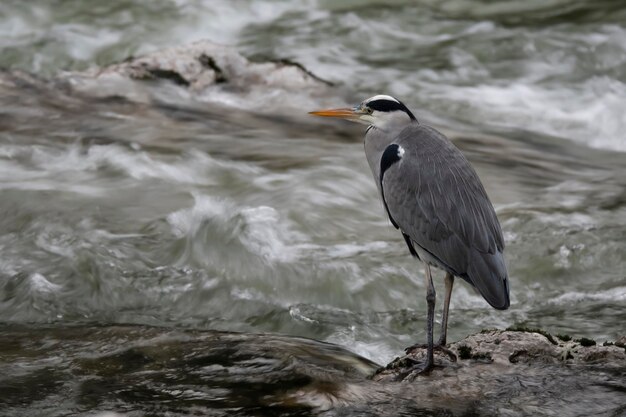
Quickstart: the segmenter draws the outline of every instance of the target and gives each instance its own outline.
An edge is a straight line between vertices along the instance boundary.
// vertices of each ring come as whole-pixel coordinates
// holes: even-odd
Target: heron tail
[[[475,251],[471,259],[467,274],[472,284],[476,287],[478,291],[493,308],[501,310],[505,310],[509,308],[510,302],[508,276],[503,254],[499,251],[494,254],[484,253]]]

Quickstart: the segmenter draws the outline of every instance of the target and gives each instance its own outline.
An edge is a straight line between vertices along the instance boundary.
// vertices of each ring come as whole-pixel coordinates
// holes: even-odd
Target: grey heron
[[[413,114],[399,99],[386,95],[376,95],[351,108],[330,109],[309,112],[316,116],[340,118],[368,125],[364,139],[365,154],[381,196],[384,208],[393,226],[400,231],[411,255],[424,263],[427,294],[427,355],[425,363],[415,365],[413,372],[417,374],[430,371],[434,365],[433,351],[436,347],[445,351],[449,305],[455,276],[459,277],[474,287],[493,308],[504,310],[510,306],[508,275],[503,254],[504,244],[501,228],[493,207],[477,174],[461,151],[443,134],[431,127],[420,123]],[[445,295],[443,308],[441,334],[437,344],[433,343],[435,292],[430,269],[431,265],[445,272]]]

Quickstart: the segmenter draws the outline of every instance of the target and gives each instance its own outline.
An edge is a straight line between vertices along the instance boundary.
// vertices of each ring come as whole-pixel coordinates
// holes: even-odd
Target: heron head
[[[317,116],[342,118],[351,121],[371,125],[383,129],[393,126],[408,124],[417,120],[411,112],[402,102],[395,98],[387,95],[376,95],[351,108],[328,109],[315,111],[308,113]]]

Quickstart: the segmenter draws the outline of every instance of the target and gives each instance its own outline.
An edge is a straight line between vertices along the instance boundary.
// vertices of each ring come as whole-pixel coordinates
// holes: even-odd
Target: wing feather
[[[467,280],[476,287],[491,305],[497,308],[508,308],[509,296],[506,267],[503,256],[504,242],[500,226],[492,205],[476,173],[465,157],[445,136],[428,126],[413,124],[398,135],[394,143],[403,147],[405,151],[402,159],[389,168],[382,179],[381,190],[390,216],[403,232],[410,236],[412,241],[442,263],[441,267]]]

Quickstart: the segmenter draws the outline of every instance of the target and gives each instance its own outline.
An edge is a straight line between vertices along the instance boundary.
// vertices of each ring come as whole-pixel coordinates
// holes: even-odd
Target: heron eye
[[[369,108],[370,107],[365,107],[365,109],[364,109],[367,114],[371,114],[373,113],[373,109]]]

